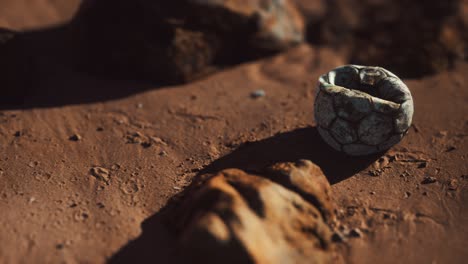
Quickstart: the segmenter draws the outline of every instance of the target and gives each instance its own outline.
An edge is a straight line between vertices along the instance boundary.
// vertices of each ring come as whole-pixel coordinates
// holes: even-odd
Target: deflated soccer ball
[[[320,77],[315,102],[315,118],[318,130],[323,140],[336,150],[341,151],[353,156],[368,155],[386,150],[399,142],[407,132],[411,124],[414,109],[412,97],[408,87],[395,75],[387,70],[380,67],[376,67],[353,65],[347,65],[335,69]]]

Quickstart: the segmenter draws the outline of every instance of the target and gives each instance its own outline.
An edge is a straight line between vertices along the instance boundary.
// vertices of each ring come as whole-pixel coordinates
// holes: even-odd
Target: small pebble
[[[144,105],[142,104],[144,103],[138,103],[137,106],[138,109],[142,109]]]
[[[250,96],[255,99],[266,96],[266,92],[263,90],[256,90],[252,92]]]
[[[141,145],[143,148],[148,148],[152,146],[152,143],[150,142],[142,142]]]
[[[423,162],[419,164],[418,167],[419,168],[426,168],[427,166],[427,162]]]
[[[352,237],[362,237],[362,233],[360,229],[358,228],[354,228],[349,232],[349,236]]]
[[[421,183],[424,184],[429,184],[437,182],[437,179],[434,177],[430,176],[426,176]]]
[[[75,134],[69,137],[70,142],[71,141],[77,141],[81,140],[82,137],[78,134]]]
[[[335,232],[332,236],[332,241],[335,242],[344,242],[346,239],[341,233],[337,232]]]
[[[450,147],[447,147],[446,152],[450,152],[456,150],[456,147],[452,146],[448,146]]]
[[[451,179],[449,182],[448,186],[449,190],[453,190],[452,191],[457,189],[458,187],[458,180],[454,179]]]
[[[412,195],[411,194],[410,192],[405,192],[404,198],[408,198]]]
[[[168,144],[164,142],[161,138],[157,137],[150,137],[150,139],[153,143],[162,145],[166,146]]]
[[[448,131],[440,131],[435,135],[439,137],[444,137],[448,135]]]

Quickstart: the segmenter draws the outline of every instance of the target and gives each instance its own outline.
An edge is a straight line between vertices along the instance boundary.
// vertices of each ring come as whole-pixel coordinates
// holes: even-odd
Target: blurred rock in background
[[[82,59],[82,65],[84,70],[93,70],[100,73],[109,73],[114,76],[135,78],[167,83],[178,83],[190,80],[202,75],[216,65],[228,65],[242,62],[278,52],[300,43],[304,40],[305,25],[301,15],[292,2],[271,0],[265,1],[217,1],[181,0],[166,2],[141,0],[133,1],[111,0],[85,1],[72,24],[76,36],[80,36],[80,43],[84,43],[87,51]]]
[[[394,1],[378,0],[329,0],[326,6],[326,13],[320,18],[313,20],[309,25],[309,39],[312,43],[334,47],[347,57],[350,64],[377,65],[386,68],[400,76],[412,78],[431,74],[451,68],[457,59],[468,59],[468,1],[452,0],[443,1],[431,0],[398,0]],[[297,0],[305,3],[310,1],[304,0]]]

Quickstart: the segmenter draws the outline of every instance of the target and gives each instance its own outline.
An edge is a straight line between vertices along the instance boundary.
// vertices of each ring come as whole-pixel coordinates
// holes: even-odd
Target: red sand
[[[123,82],[99,81],[47,60],[39,62],[42,67],[37,82],[39,92],[27,98],[27,102],[42,107],[0,111],[0,212],[0,263],[38,262],[102,263],[114,256],[140,258],[148,257],[154,262],[168,260],[174,247],[174,237],[158,220],[158,212],[172,196],[181,191],[204,166],[215,169],[230,167],[254,169],[278,161],[291,161],[301,158],[309,159],[321,166],[332,184],[332,189],[339,206],[339,217],[346,226],[362,230],[363,236],[338,245],[338,252],[347,263],[464,263],[468,255],[466,244],[468,240],[468,167],[467,163],[468,107],[468,62],[458,63],[453,70],[420,79],[405,80],[413,95],[415,106],[413,127],[403,141],[375,162],[350,160],[340,156],[335,159],[314,131],[313,108],[315,84],[319,75],[346,62],[329,49],[304,45],[275,57],[241,65],[187,85],[149,89],[139,84]],[[30,1],[6,0],[0,4],[0,26],[21,29],[43,27],[68,20],[76,8],[77,1]],[[267,96],[257,99],[250,98],[250,93],[258,89],[264,89]],[[94,167],[104,167],[109,173],[95,176],[89,171]],[[436,183],[422,184],[424,177],[436,177]],[[141,222],[149,218],[151,227],[142,231]],[[156,236],[145,246],[144,234]],[[146,251],[132,247],[132,238]],[[68,140],[76,133],[82,138],[77,141]],[[110,93],[114,90],[124,91],[121,96]],[[244,147],[237,146],[248,141],[252,143]]]

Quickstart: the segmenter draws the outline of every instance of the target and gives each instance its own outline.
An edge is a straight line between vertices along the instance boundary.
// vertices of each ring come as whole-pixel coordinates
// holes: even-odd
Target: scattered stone
[[[422,195],[427,196],[428,194],[426,191],[422,193]]]
[[[409,198],[411,195],[411,193],[409,192],[405,192],[404,197],[405,198]]]
[[[360,229],[358,228],[354,228],[350,230],[349,235],[351,237],[356,237],[354,238],[360,237],[364,236],[363,235]]]
[[[165,146],[168,144],[161,139],[162,138],[156,137],[150,137],[151,142],[157,144]]]
[[[450,152],[455,150],[458,149],[454,146],[449,146],[448,148],[447,146],[446,152]]]
[[[137,131],[137,132],[132,133],[127,135],[126,137],[127,141],[127,143],[132,144],[140,144],[144,142],[145,141],[145,137],[141,133]]]
[[[423,162],[419,164],[418,167],[419,168],[426,168],[428,164],[427,162]]]
[[[36,198],[34,197],[30,197],[28,201],[29,204],[31,204],[35,202],[36,200]]]
[[[379,176],[383,173],[383,169],[378,169],[376,170],[369,170],[368,173],[370,176],[376,177]]]
[[[78,141],[82,139],[82,138],[79,134],[75,134],[69,137],[70,142],[71,141]]]
[[[139,109],[142,109],[144,105],[142,104],[144,103],[139,103],[135,106]]]
[[[459,185],[459,183],[457,179],[451,179],[449,182],[448,186],[449,190],[457,190]]]
[[[32,168],[33,168],[39,165],[39,162],[35,161],[32,161],[28,163],[28,166]]]
[[[98,127],[97,126],[96,131],[100,132],[104,131],[104,128],[102,127]]]
[[[163,151],[160,152],[159,155],[164,157],[168,156],[168,153],[167,152],[163,150]]]
[[[435,135],[438,137],[442,138],[447,136],[448,135],[448,131],[443,130],[445,131],[440,131]]]
[[[323,174],[314,174],[320,172],[310,161],[300,161],[296,163],[280,163],[269,168],[261,174],[266,177],[246,173],[237,169],[229,169],[210,175],[201,175],[189,188],[185,199],[179,209],[180,215],[174,219],[180,219],[178,226],[182,228],[181,237],[183,248],[193,262],[208,263],[282,263],[286,260],[292,263],[332,263],[331,231],[325,220],[322,208],[333,208],[328,198],[330,187]]]
[[[347,240],[345,236],[340,232],[336,232],[332,235],[331,239],[333,242],[340,243],[345,242]]]
[[[250,96],[254,99],[260,98],[266,96],[266,94],[264,90],[256,90],[252,92]]]
[[[426,176],[421,183],[424,184],[429,184],[437,182],[437,179],[434,177],[430,176]]]
[[[114,170],[115,171],[120,169],[121,167],[121,165],[116,163],[117,164],[113,164],[111,167],[111,170]]]
[[[64,244],[60,243],[56,245],[56,249],[59,250],[65,249],[63,248],[65,247]]]
[[[375,195],[377,193],[373,191],[370,192],[371,195]]]
[[[97,179],[106,183],[107,184],[109,184],[110,178],[110,174],[109,170],[106,169],[101,167],[92,167],[90,170],[91,175],[95,177]]]
[[[400,177],[405,178],[403,179],[407,180],[407,177],[411,175],[410,174],[406,169],[401,175],[400,173]]]
[[[143,148],[148,148],[152,146],[152,143],[150,142],[142,142],[141,145]]]
[[[16,131],[14,134],[15,137],[19,137],[23,135],[24,134],[20,131]]]

